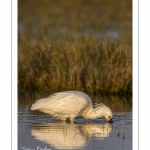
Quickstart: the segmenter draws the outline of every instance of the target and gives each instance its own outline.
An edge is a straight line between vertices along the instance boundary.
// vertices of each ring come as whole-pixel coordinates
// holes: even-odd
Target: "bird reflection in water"
[[[108,138],[112,130],[112,124],[108,123],[90,123],[74,124],[74,126],[71,125],[73,124],[69,124],[64,122],[59,122],[55,123],[47,123],[43,124],[33,125],[31,129],[31,135],[36,139],[46,143],[53,147],[57,149],[81,149],[85,147],[89,143],[92,138],[97,138],[95,139],[104,140],[107,136]]]

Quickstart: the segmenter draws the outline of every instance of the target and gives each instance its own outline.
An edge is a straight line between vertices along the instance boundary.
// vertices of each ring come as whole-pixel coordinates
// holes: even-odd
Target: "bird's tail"
[[[34,104],[32,104],[31,109],[31,111],[40,109],[44,106],[45,102],[45,99],[38,99],[40,100],[36,100]]]
[[[37,104],[35,102],[33,105],[32,103],[31,110],[32,111],[37,109]]]

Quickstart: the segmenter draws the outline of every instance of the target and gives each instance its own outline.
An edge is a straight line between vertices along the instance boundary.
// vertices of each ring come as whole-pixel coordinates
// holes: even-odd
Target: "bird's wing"
[[[88,104],[87,100],[83,98],[73,94],[65,94],[63,95],[55,95],[55,97],[50,97],[49,101],[47,101],[47,105],[45,109],[49,109],[54,112],[57,113],[66,115],[77,114],[79,113],[86,108]]]
[[[36,101],[35,105],[36,103],[40,103],[38,104],[43,105],[41,109],[40,107],[40,110],[44,109],[46,111],[44,112],[49,111],[54,113],[52,114],[56,114],[67,115],[77,115],[81,112],[86,109],[86,108],[89,104],[89,100],[81,93],[69,92],[59,92],[61,93],[56,93],[46,98]]]

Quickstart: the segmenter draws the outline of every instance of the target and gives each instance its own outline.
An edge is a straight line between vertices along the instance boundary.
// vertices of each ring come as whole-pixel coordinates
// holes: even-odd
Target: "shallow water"
[[[75,119],[75,124],[66,123],[52,119],[49,115],[36,111],[31,112],[30,109],[31,106],[34,101],[39,98],[46,97],[44,94],[39,94],[19,93],[18,102],[18,150],[23,150],[21,149],[30,150],[37,150],[37,149],[41,150],[70,149],[74,149],[97,150],[99,149],[104,150],[110,150],[114,149],[121,150],[131,150],[132,148],[132,101],[130,97],[102,96],[96,96],[98,97],[91,96],[89,97],[95,98],[96,103],[101,102],[107,105],[112,109],[114,115],[112,124],[105,122],[104,118],[97,119],[93,121],[89,119],[87,123],[84,118],[79,118]]]

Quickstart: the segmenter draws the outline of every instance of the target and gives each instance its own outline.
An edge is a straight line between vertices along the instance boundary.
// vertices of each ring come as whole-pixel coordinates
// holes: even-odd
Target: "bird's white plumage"
[[[75,117],[80,116],[93,119],[101,116],[102,115],[104,115],[100,112],[96,111],[94,113],[93,109],[92,102],[89,96],[86,94],[82,92],[76,91],[68,91],[64,92],[61,92],[53,94],[46,98],[40,99],[38,100],[32,105],[31,110],[38,110],[42,112],[47,113],[53,116],[62,120],[67,120],[65,119],[70,118],[72,122],[73,121]],[[95,105],[98,111],[101,106],[105,108],[108,108],[104,104],[100,106],[99,104]],[[110,114],[111,116],[112,118],[112,114]]]

